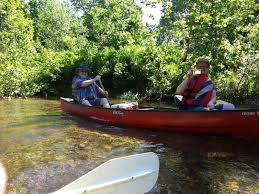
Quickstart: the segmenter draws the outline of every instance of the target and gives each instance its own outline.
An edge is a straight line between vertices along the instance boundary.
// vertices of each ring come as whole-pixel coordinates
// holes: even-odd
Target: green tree
[[[63,19],[70,22],[69,24],[65,23],[55,22],[59,17],[63,17],[64,12],[69,13],[68,8],[63,7],[59,4],[55,4],[54,1],[34,1],[26,3],[19,0],[13,0],[11,1],[3,1],[0,5],[0,18],[1,22],[0,37],[0,96],[30,96],[43,91],[48,93],[52,90],[56,90],[54,82],[60,77],[62,69],[72,66],[79,57],[81,50],[85,45],[86,41],[85,36],[86,30],[83,26],[81,20],[70,14],[69,18]],[[62,9],[63,11],[57,11],[56,14],[47,14],[46,5],[51,11],[54,5],[59,6],[58,10]],[[50,28],[55,28],[55,24],[58,32],[50,32]],[[51,21],[50,24],[47,22],[46,17]]]
[[[212,69],[211,73],[219,87],[219,91],[221,95],[232,99],[238,95],[242,97],[244,93],[252,94],[257,93],[256,88],[256,77],[258,70],[251,72],[250,63],[245,62],[247,58],[256,58],[258,55],[258,41],[254,40],[258,31],[258,2],[253,0],[247,0],[243,1],[239,0],[213,1],[204,1],[196,0],[192,1],[168,0],[163,1],[164,9],[164,15],[161,21],[160,30],[159,41],[181,46],[182,54],[180,63],[178,65],[184,74],[187,70],[199,56],[205,56],[210,58],[212,62]],[[243,84],[239,84],[240,77],[242,77]]]
[[[24,17],[24,14],[22,9],[24,4],[18,0],[7,1],[7,0],[0,3],[0,18],[1,22],[0,35],[0,72],[1,76],[0,83],[0,95],[16,95],[21,94],[28,95],[38,90],[37,86],[32,83],[35,78],[37,66],[36,64],[31,65],[34,59],[37,54],[34,46],[33,35],[33,30],[32,21],[29,19]]]
[[[70,81],[73,74],[74,64],[78,59],[80,55],[81,49],[85,47],[87,41],[86,36],[87,31],[83,24],[81,19],[77,17],[72,7],[67,3],[61,3],[57,0],[50,0],[46,1],[40,0],[32,0],[28,2],[26,14],[33,20],[35,32],[34,33],[34,39],[38,45],[37,49],[39,56],[36,61],[39,65],[41,74],[40,78],[41,92],[48,93],[52,95],[57,95],[57,92],[65,85],[70,86]]]
[[[73,24],[74,20],[72,17],[72,13],[71,9],[68,4],[61,4],[59,0],[32,0],[28,2],[29,6],[29,15],[33,21],[35,31],[34,35],[34,39],[40,41],[40,44],[46,48],[49,48],[55,50],[64,50],[64,39],[68,36],[72,34],[70,30]]]
[[[143,87],[137,87],[141,90],[145,90],[148,85],[148,75],[152,71],[146,63],[145,51],[146,51],[145,47],[152,42],[151,34],[143,27],[141,16],[141,9],[129,0],[123,2],[116,0],[111,0],[109,1],[97,1],[89,7],[89,11],[83,16],[85,24],[88,30],[88,34],[87,38],[89,41],[89,45],[84,51],[84,56],[81,61],[86,61],[95,73],[100,73],[103,75],[103,79],[108,80],[108,77],[113,77],[113,82],[109,82],[110,87],[117,93],[127,90],[136,90],[136,85],[140,85]]]

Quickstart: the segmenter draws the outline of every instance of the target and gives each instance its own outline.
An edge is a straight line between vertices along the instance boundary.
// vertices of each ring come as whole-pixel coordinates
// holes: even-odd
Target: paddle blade
[[[128,156],[109,160],[76,180],[57,191],[53,193],[56,194],[66,193],[73,194],[83,193],[96,194],[110,194],[108,193],[117,194],[142,194],[147,192],[151,190],[155,184],[157,180],[159,171],[159,161],[158,157],[155,153],[149,152],[147,153]]]

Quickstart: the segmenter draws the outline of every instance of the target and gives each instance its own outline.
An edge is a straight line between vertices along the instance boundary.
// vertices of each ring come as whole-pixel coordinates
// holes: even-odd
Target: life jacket
[[[92,79],[90,77],[84,78],[80,76],[76,76],[73,78],[72,85],[72,94],[74,98],[77,102],[81,102],[82,99],[92,100],[96,98],[97,98],[98,88],[97,84],[95,82],[86,87],[82,87],[80,86],[83,81]],[[79,83],[80,85],[78,85]]]
[[[183,103],[189,106],[195,106],[206,107],[212,96],[212,91],[213,93],[214,86],[212,82],[208,77],[206,74],[201,74],[192,77],[187,84],[187,88],[184,93],[183,98]]]

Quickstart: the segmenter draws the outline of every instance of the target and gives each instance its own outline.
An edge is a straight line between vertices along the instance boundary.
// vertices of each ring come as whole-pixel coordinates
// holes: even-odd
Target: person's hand
[[[210,101],[207,106],[209,109],[214,109],[215,105],[212,101]]]
[[[190,70],[189,71],[187,75],[188,78],[190,79],[193,75],[193,70],[192,69]]]
[[[104,91],[104,95],[107,99],[108,97],[108,91]]]
[[[98,75],[93,79],[96,81],[100,80],[102,78],[100,77],[102,76]]]
[[[204,108],[205,111],[209,111],[213,110],[209,107]]]

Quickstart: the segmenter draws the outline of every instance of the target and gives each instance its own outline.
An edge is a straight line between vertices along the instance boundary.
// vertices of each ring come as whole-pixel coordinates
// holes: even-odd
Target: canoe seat
[[[140,110],[153,110],[155,108],[139,108],[141,109],[137,109]]]

